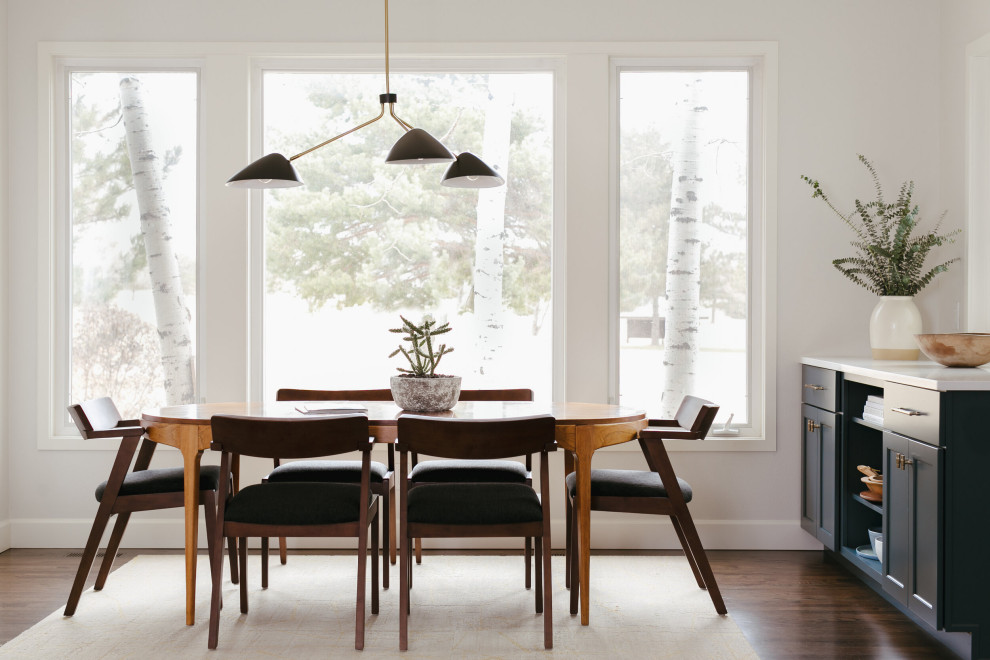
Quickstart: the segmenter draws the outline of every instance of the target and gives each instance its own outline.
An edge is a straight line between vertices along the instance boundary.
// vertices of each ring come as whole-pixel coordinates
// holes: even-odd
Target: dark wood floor
[[[834,563],[823,560],[822,552],[711,551],[710,558],[730,614],[761,658],[955,658],[874,592]],[[64,605],[78,561],[78,551],[15,549],[0,553],[0,643],[5,642]],[[117,560],[118,566],[138,554],[179,553],[175,551],[125,550]],[[96,575],[93,569],[89,587]]]

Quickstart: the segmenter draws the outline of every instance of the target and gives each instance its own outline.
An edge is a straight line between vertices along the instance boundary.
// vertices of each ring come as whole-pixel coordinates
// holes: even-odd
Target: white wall
[[[868,351],[867,322],[874,298],[844,280],[828,262],[847,253],[850,236],[809,193],[798,174],[809,174],[827,183],[838,201],[871,195],[870,181],[856,159],[857,152],[871,157],[892,191],[903,179],[914,178],[918,187],[917,199],[928,218],[949,207],[948,227],[962,226],[962,206],[942,172],[961,167],[961,136],[954,133],[942,149],[939,128],[948,133],[942,80],[961,75],[962,58],[945,56],[939,26],[941,10],[961,25],[943,30],[956,44],[966,20],[980,21],[990,32],[990,20],[972,1],[944,11],[936,0],[848,0],[823,3],[804,0],[701,0],[691,3],[644,0],[466,3],[449,0],[394,1],[390,9],[392,42],[489,42],[771,40],[779,43],[777,299],[777,452],[679,453],[673,457],[678,471],[696,487],[692,511],[708,548],[819,548],[799,527],[799,357],[807,354],[862,355]],[[94,510],[91,487],[109,471],[107,453],[39,451],[35,411],[45,403],[37,398],[37,256],[38,124],[36,53],[38,41],[186,41],[235,42],[381,42],[381,5],[367,1],[285,0],[274,13],[269,3],[240,0],[113,1],[71,4],[55,0],[9,0],[10,152],[18,154],[18,168],[10,173],[9,265],[17,286],[9,279],[10,345],[8,410],[19,412],[9,419],[11,478],[9,501],[13,546],[81,546]],[[670,546],[677,543],[649,520],[596,518],[594,540],[600,547]],[[927,328],[942,329],[963,293],[960,267],[918,297]],[[568,247],[590,256],[582,271],[607,275],[607,253],[592,242],[604,235],[608,212],[572,208],[567,226],[601,223],[589,238],[568,234]],[[600,365],[567,386],[571,397],[605,391],[605,339],[601,325],[567,329],[573,345],[600,345]],[[180,545],[181,518],[168,513],[135,520],[125,545]],[[570,298],[569,318],[605,319],[608,310],[604,287]],[[595,463],[603,468],[638,464],[633,452],[604,453]],[[246,384],[238,390],[210,393],[211,399],[242,397]],[[962,254],[959,244],[943,254]]]
[[[8,157],[7,90],[7,1],[3,0],[0,4],[0,420],[4,420],[0,425],[0,553],[10,547],[9,498],[9,421],[7,396],[9,377],[7,355],[8,342],[7,284],[10,280],[7,253],[8,247],[7,238],[8,216],[7,211],[8,199],[7,176]]]

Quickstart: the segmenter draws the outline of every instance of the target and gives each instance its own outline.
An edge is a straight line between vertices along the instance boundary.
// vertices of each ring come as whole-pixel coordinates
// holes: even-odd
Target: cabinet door
[[[828,549],[835,550],[836,509],[837,493],[836,475],[837,453],[835,415],[805,404],[803,408],[802,478],[802,528],[822,542]]]
[[[941,530],[939,523],[939,512],[941,508],[940,470],[942,449],[912,439],[909,444],[908,462],[906,468],[912,482],[912,506],[911,527],[913,546],[912,576],[907,607],[934,628],[941,627],[937,615],[939,602]]]
[[[884,512],[883,532],[884,536],[882,570],[884,590],[906,607],[912,558],[909,505],[912,499],[911,495],[908,471],[900,468],[898,456],[909,454],[909,439],[889,431],[883,433],[883,465],[882,470],[884,481],[883,506]]]

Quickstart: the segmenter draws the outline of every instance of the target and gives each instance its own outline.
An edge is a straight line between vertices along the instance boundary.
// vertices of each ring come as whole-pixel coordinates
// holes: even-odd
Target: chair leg
[[[122,537],[130,517],[130,511],[118,514],[110,537],[105,552],[94,587],[94,591],[99,591],[103,589],[119,547]]]
[[[524,550],[525,570],[525,588],[530,589],[532,585],[532,574],[530,558],[532,553],[532,539],[526,536]],[[536,580],[540,580],[538,576]]]
[[[283,566],[287,563],[287,546],[285,537],[279,537],[279,549],[280,562]]]
[[[395,565],[397,561],[398,529],[395,490],[390,493],[387,505],[387,523],[389,527],[390,536],[386,543],[388,546],[388,551],[390,555],[390,564]]]
[[[536,572],[536,587],[534,591],[535,595],[535,610],[537,614],[543,613],[544,602],[543,593],[542,575],[543,571],[542,559],[543,541],[542,537],[536,537],[535,542],[536,557],[540,558],[536,561],[535,574]],[[528,536],[526,540],[528,546],[530,539]],[[527,559],[527,569],[529,569],[529,563]]]
[[[371,574],[372,580],[371,613],[377,615],[379,612],[379,516],[377,510],[371,524]],[[384,574],[387,576],[388,565],[386,551],[383,543],[383,551],[381,555],[382,565]]]
[[[694,575],[699,588],[706,589],[705,584],[702,576],[699,570],[694,554],[689,546],[676,516],[671,515],[670,518],[680,543]]]
[[[247,539],[241,536],[238,540],[239,570],[240,582],[239,580],[240,592],[240,610],[242,614],[248,613],[247,573]]]
[[[381,559],[382,565],[382,585],[384,589],[389,589],[389,564],[390,560],[389,555],[390,532],[389,527],[389,511],[392,497],[390,497],[389,488],[386,484],[380,497],[380,511],[382,515],[375,517],[382,517],[382,523],[381,527],[382,549]],[[378,560],[378,553],[374,555],[376,563]]]
[[[717,612],[723,616],[727,611],[701,541],[690,514],[685,507],[682,511],[676,513],[682,527],[689,546],[697,563],[707,589]]]
[[[399,626],[399,648],[402,652],[408,649],[408,628],[410,575],[411,551],[411,539],[403,537],[399,552],[399,577],[400,581]]]
[[[269,537],[261,537],[261,585],[262,589],[268,589],[268,566],[269,544]]]
[[[230,578],[232,584],[238,584],[238,565],[236,541],[235,537],[227,537],[227,541],[230,564]]]
[[[223,549],[222,536],[218,532],[217,537],[221,542],[213,546],[214,560],[211,567],[212,587],[208,639],[208,649],[216,649],[218,644],[218,639],[219,619],[221,607],[221,587],[223,567]]]
[[[368,528],[358,529],[358,551],[356,613],[355,628],[355,650],[364,650],[365,627],[366,579],[368,556]],[[377,561],[377,557],[371,561]]]
[[[64,612],[64,616],[72,616],[75,611],[84,586],[97,552],[99,543],[110,517],[108,506],[105,511],[102,505],[98,511],[80,561],[77,571]]]
[[[572,520],[572,506],[568,495],[565,499],[565,588],[571,588],[571,578],[572,548],[572,536],[571,532]]]
[[[552,596],[551,547],[550,538],[548,535],[544,540],[542,555],[536,556],[536,561],[542,561],[543,569],[543,592],[545,605],[543,613],[544,621],[544,643],[545,649],[549,649],[553,648],[553,635],[552,624],[553,620],[552,605]],[[545,533],[549,532],[549,526],[544,526]]]
[[[576,521],[572,519],[576,514],[576,508],[571,506],[571,517],[569,545],[570,551],[570,567],[569,571],[570,583],[570,615],[578,615],[578,602],[580,590],[580,582],[578,570],[580,565],[577,560],[576,553],[578,542]]]
[[[209,491],[201,491],[200,496],[200,501],[204,509],[204,518],[206,530],[207,548],[207,552],[209,560],[211,580],[214,572],[216,558],[214,550],[214,545],[216,541],[216,492],[211,490]]]
[[[417,565],[422,563],[422,539],[418,538],[414,540],[415,546],[416,561]]]

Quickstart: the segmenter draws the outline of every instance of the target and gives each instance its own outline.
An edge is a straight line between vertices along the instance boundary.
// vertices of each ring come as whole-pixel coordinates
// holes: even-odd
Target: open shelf
[[[881,561],[866,559],[857,554],[854,548],[843,546],[841,549],[841,555],[862,570],[868,576],[878,582],[880,582],[882,577],[881,566]]]
[[[853,423],[861,425],[874,430],[880,431],[882,432],[884,430],[882,426],[873,422],[863,419],[859,417],[851,417],[850,419]]]
[[[878,503],[871,502],[863,498],[857,494],[852,494],[851,496],[853,500],[874,511],[882,515],[883,511],[882,506]]]

